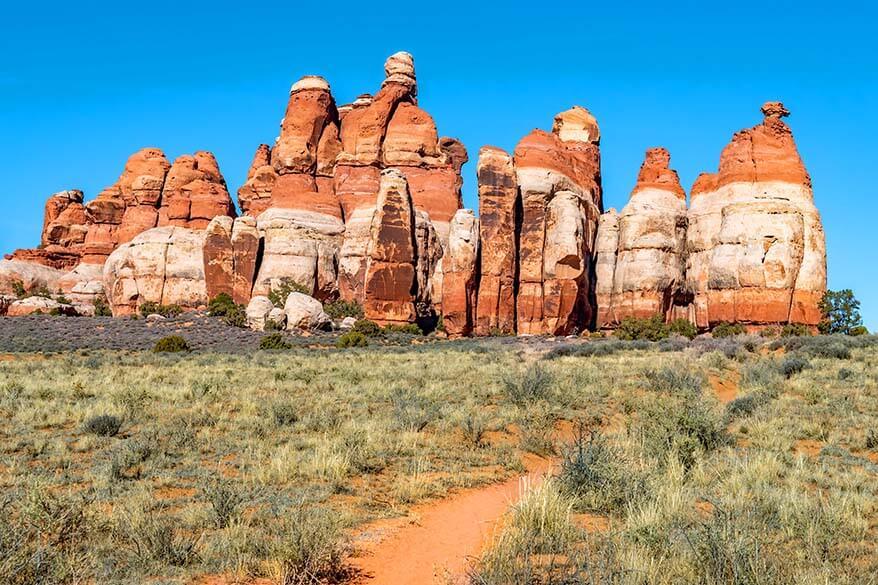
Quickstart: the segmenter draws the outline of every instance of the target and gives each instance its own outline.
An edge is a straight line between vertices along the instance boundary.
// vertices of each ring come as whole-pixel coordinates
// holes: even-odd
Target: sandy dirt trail
[[[371,585],[428,585],[460,582],[465,575],[469,562],[479,555],[490,541],[499,522],[510,506],[518,500],[526,485],[536,486],[553,467],[551,460],[530,456],[524,462],[528,473],[501,483],[460,491],[445,499],[415,507],[407,517],[381,521],[369,525],[362,531],[356,543],[358,555],[350,561],[360,573],[359,583]]]

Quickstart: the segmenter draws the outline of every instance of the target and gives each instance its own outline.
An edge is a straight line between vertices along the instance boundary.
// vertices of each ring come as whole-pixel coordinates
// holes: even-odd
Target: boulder
[[[286,316],[286,326],[287,330],[292,330],[296,329],[308,331],[324,329],[331,325],[331,318],[324,312],[322,303],[313,297],[297,292],[292,292],[288,297],[284,306],[284,312]]]
[[[779,102],[768,102],[763,107],[764,118],[761,124],[737,133],[722,152],[718,173],[701,175],[693,187],[688,215],[686,276],[689,288],[694,292],[694,314],[698,328],[707,329],[720,322],[731,321],[760,325],[792,322],[815,326],[820,320],[819,302],[826,289],[826,265],[825,238],[819,214],[814,205],[810,179],[795,145],[790,128],[781,120],[789,113]]]
[[[410,323],[416,321],[415,302],[417,293],[414,212],[405,176],[394,168],[382,171],[376,211],[373,216],[365,277],[364,311],[365,317],[381,325]]]
[[[257,220],[258,231],[264,242],[261,262],[253,289],[253,294],[266,295],[285,280],[291,280],[303,286],[319,299],[332,298],[337,292],[337,258],[345,226],[338,218],[328,215],[298,210],[271,208],[262,213]]]
[[[338,326],[339,329],[343,331],[348,331],[352,329],[356,323],[357,319],[353,317],[346,317],[341,320]]]
[[[7,308],[6,315],[10,317],[24,316],[34,314],[49,314],[53,312],[59,312],[65,315],[77,315],[76,311],[72,305],[60,303],[50,298],[38,296],[33,296],[12,302]]]
[[[248,328],[258,331],[263,331],[270,313],[275,307],[267,296],[254,296],[249,302],[246,308],[246,320]]]
[[[457,211],[451,223],[448,251],[443,257],[443,282],[442,309],[444,328],[450,338],[472,334],[477,298],[477,273],[479,250],[479,221],[472,210],[462,209]]]
[[[178,305],[185,309],[195,309],[208,303],[202,251],[206,232],[173,226],[149,229],[120,247],[111,254],[104,266],[103,278],[105,290],[114,316],[137,314],[143,302],[152,302],[162,305]]]
[[[516,210],[519,203],[518,191],[512,157],[500,149],[487,146],[480,150],[477,169],[479,198],[480,249],[480,279],[478,285],[478,297],[476,306],[475,331],[477,335],[488,335],[494,332],[509,334],[515,333],[515,301],[518,230],[516,223]]]
[[[64,276],[65,271],[38,263],[8,257],[0,260],[0,293],[9,294],[16,294],[18,285],[22,286],[25,291],[35,291],[41,289],[45,289],[51,292],[57,292],[59,288],[58,282]]]

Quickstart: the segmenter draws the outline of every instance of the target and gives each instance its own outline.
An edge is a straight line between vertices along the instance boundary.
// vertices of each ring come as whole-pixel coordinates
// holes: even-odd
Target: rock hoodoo
[[[245,306],[251,327],[262,328],[269,319],[296,329],[325,326],[321,303],[339,298],[360,303],[367,317],[381,324],[434,323],[441,314],[448,335],[575,334],[592,327],[612,329],[627,317],[685,318],[704,331],[725,320],[756,326],[787,323],[818,324],[818,303],[826,288],[825,240],[808,175],[784,118],[790,114],[779,101],[764,104],[762,123],[735,134],[721,154],[718,173],[701,175],[691,189],[690,206],[665,148],[649,148],[626,206],[603,213],[599,126],[591,112],[577,105],[555,116],[551,131],[534,130],[522,138],[511,155],[496,147],[482,147],[477,165],[479,214],[461,208],[461,170],[469,156],[460,141],[440,136],[433,118],[419,105],[413,56],[400,51],[385,61],[383,82],[375,95],[363,94],[352,103],[337,106],[326,79],[307,75],[292,85],[277,139],[257,147],[246,181],[238,190],[239,218],[214,155],[204,151],[178,157],[172,165],[158,148],[145,148],[131,155],[117,181],[86,204],[82,191],[70,190],[53,194],[46,203],[39,248],[15,251],[0,261],[0,309],[18,315],[47,303],[32,300],[12,306],[15,294],[44,289],[67,296],[76,311],[105,294],[115,315],[131,315],[148,302],[197,309],[222,292]],[[285,312],[268,301],[267,295],[292,281],[311,295],[295,299]]]
[[[692,301],[685,289],[685,255],[687,216],[685,195],[675,171],[669,169],[670,155],[665,148],[648,149],[629,202],[618,214],[614,209],[601,217],[598,235],[596,268],[597,284],[596,295],[598,307],[597,324],[598,328],[612,328],[627,316],[643,318],[658,314],[670,319],[682,310],[675,312],[672,308],[689,305]]]
[[[825,238],[819,215],[814,205],[810,179],[796,147],[791,131],[782,119],[789,113],[779,102],[768,102],[763,107],[764,121],[757,126],[737,133],[722,152],[718,174],[701,174],[692,189],[687,236],[687,282],[694,295],[695,323],[705,330],[722,321],[735,321],[757,325],[789,322],[816,325],[821,317],[818,304],[826,288]]]

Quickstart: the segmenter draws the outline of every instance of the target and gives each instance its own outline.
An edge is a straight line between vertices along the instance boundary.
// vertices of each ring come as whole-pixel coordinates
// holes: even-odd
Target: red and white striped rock
[[[462,209],[457,211],[451,223],[448,248],[443,258],[443,279],[442,310],[444,327],[449,337],[454,338],[472,334],[476,311],[478,276],[479,238],[479,221],[472,210]]]
[[[515,334],[515,280],[518,236],[516,222],[516,209],[519,202],[518,190],[512,157],[501,149],[490,147],[480,149],[477,171],[479,195],[479,206],[481,263],[476,314],[475,332],[479,335],[488,335],[492,333]]]
[[[568,334],[583,329],[590,323],[593,310],[589,298],[591,260],[597,223],[601,210],[600,165],[597,125],[592,116],[582,107],[557,115],[552,134],[536,129],[521,140],[515,150],[514,163],[522,201],[522,220],[519,242],[519,288],[517,300],[517,330],[519,334]]]
[[[598,280],[598,328],[612,327],[627,317],[646,318],[657,314],[669,320],[676,300],[684,303],[688,300],[685,291],[686,204],[685,195],[675,171],[669,169],[670,155],[665,148],[648,149],[629,202],[619,214],[601,220],[598,237],[599,247],[596,271]],[[618,243],[614,251],[606,249],[614,239]],[[613,287],[609,287],[601,279],[610,279]],[[606,235],[600,233],[601,228],[609,231]]]
[[[395,169],[387,169],[381,173],[377,205],[372,220],[364,289],[364,316],[381,325],[411,323],[415,321],[416,279],[416,266],[414,210],[404,175]]]
[[[790,322],[816,325],[821,317],[818,304],[826,288],[825,238],[819,214],[814,206],[811,183],[788,126],[782,120],[788,113],[781,103],[771,102],[763,106],[764,121],[757,126],[737,133],[722,154],[718,174],[700,176],[692,190],[687,237],[688,254],[687,279],[694,294],[696,324],[703,330],[723,321],[743,322],[755,325]]]

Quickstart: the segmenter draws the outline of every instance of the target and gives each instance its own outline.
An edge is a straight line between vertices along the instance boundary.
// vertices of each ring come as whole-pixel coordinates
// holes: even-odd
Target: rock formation
[[[591,260],[598,219],[602,209],[600,174],[599,132],[597,123],[588,111],[578,106],[556,116],[552,134],[536,129],[520,141],[514,152],[514,165],[522,202],[522,217],[519,238],[519,286],[516,306],[518,334],[570,334],[584,329],[591,321],[593,309],[589,296],[591,284]]]
[[[685,289],[686,206],[685,195],[675,171],[669,169],[670,155],[663,147],[648,150],[629,201],[619,215],[613,210],[601,217],[596,246],[597,252],[596,270],[597,280],[598,328],[611,328],[627,317],[645,318],[658,314],[670,320],[675,305],[686,306],[691,300]]]
[[[448,249],[443,258],[443,279],[442,310],[444,327],[450,338],[472,334],[476,309],[478,274],[479,246],[479,222],[472,210],[462,209],[457,211],[451,222]]]
[[[416,322],[427,326],[442,315],[448,335],[538,334],[569,335],[594,325],[610,330],[628,316],[690,319],[704,332],[723,320],[745,323],[753,327],[790,322],[816,326],[821,316],[817,305],[826,288],[825,241],[809,178],[784,118],[789,112],[777,101],[763,105],[764,122],[736,134],[722,152],[718,173],[701,175],[692,187],[690,209],[666,149],[649,149],[625,208],[603,213],[598,123],[586,109],[576,106],[557,115],[551,131],[534,130],[519,141],[512,156],[495,147],[483,147],[478,162],[479,217],[461,206],[461,169],[469,157],[460,141],[440,136],[433,118],[419,106],[414,60],[407,52],[388,57],[380,90],[338,107],[324,78],[307,75],[292,85],[278,136],[272,145],[260,145],[238,196],[242,215],[238,217],[214,155],[204,151],[178,157],[171,165],[161,150],[149,147],[132,154],[116,182],[86,204],[81,190],[56,192],[46,202],[39,248],[14,251],[0,262],[0,313],[24,290],[65,294],[79,308],[106,294],[115,315],[133,314],[145,301],[197,309],[222,292],[251,307],[253,326],[263,326],[272,311],[281,322],[290,316],[260,300],[293,280],[314,297],[313,305],[339,298],[361,302],[366,316],[382,324]],[[317,326],[313,320],[293,316],[289,327]],[[13,312],[27,311],[37,301],[20,304]]]
[[[205,237],[205,231],[171,226],[152,228],[142,233],[129,242],[120,246],[110,255],[104,266],[104,286],[114,317],[136,314],[143,303],[152,302],[164,305],[178,305],[185,309],[193,309],[206,305],[208,301],[202,253]]]
[[[200,151],[192,155],[184,155],[177,158],[168,172],[163,185],[157,226],[170,225],[195,229],[205,229],[214,217],[223,216],[234,217],[236,213],[216,160],[212,153]]]
[[[789,127],[781,119],[789,114],[780,102],[768,102],[763,107],[764,121],[757,126],[737,133],[722,152],[718,174],[701,174],[692,189],[687,236],[688,261],[686,274],[689,286],[694,292],[695,321],[699,328],[706,329],[722,321],[764,324],[793,322],[816,326],[820,319],[818,304],[826,288],[825,239],[819,215],[814,205],[810,178],[799,155]]]
[[[416,317],[415,304],[417,291],[414,211],[405,176],[395,169],[387,169],[381,173],[377,207],[372,219],[364,288],[364,313],[366,317],[382,325],[413,323]]]
[[[342,298],[363,301],[367,252],[381,169],[394,168],[404,174],[415,210],[426,212],[435,229],[441,246],[448,242],[449,222],[462,204],[460,171],[467,158],[464,146],[454,139],[439,137],[432,117],[417,106],[417,88],[413,59],[408,53],[396,53],[385,62],[385,80],[376,96],[363,95],[350,105],[340,108],[341,126],[341,148],[334,176],[335,190],[342,206],[346,225],[345,236],[339,259],[339,287]]]
[[[516,330],[515,313],[517,259],[518,209],[520,202],[512,158],[505,151],[492,147],[484,147],[480,150],[477,171],[479,195],[479,213],[481,257],[476,313],[475,334],[488,335],[492,333],[514,334]]]

